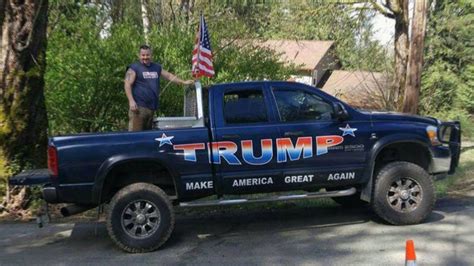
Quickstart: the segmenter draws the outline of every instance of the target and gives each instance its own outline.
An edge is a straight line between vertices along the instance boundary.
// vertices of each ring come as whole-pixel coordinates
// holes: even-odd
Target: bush
[[[474,138],[474,67],[472,63],[474,59],[474,49],[470,42],[472,42],[472,34],[474,30],[474,16],[472,16],[474,5],[468,1],[456,1],[451,3],[443,1],[437,1],[434,6],[428,22],[425,50],[425,61],[420,99],[420,107],[421,113],[430,115],[447,120],[460,120],[462,125],[462,133],[464,138]]]

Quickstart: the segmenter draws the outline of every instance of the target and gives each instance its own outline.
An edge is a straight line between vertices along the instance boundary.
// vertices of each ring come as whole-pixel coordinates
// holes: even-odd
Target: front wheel
[[[377,215],[389,223],[396,225],[417,224],[424,220],[432,212],[435,201],[435,193],[433,180],[424,169],[415,164],[407,162],[394,162],[388,164],[382,168],[377,176],[373,197],[372,207]]]
[[[146,183],[135,183],[121,189],[111,200],[107,220],[107,228],[110,238],[122,249],[130,253],[149,252],[158,249],[170,236],[174,227],[174,215],[171,204],[165,192],[158,187],[154,185]]]

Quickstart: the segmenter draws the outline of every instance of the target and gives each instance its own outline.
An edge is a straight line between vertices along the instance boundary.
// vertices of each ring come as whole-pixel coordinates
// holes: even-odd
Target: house
[[[291,76],[290,80],[303,83],[317,87],[330,94],[339,98],[357,108],[377,110],[391,109],[394,95],[390,95],[390,80],[388,75],[377,72],[340,70],[341,66],[335,50],[335,45],[333,41],[299,40],[269,40],[265,41],[257,40],[237,40],[237,45],[245,45],[250,44],[274,50],[279,55],[282,62],[295,65],[297,69],[295,74]]]
[[[389,108],[391,103],[393,103],[392,97],[395,97],[390,94],[390,79],[387,74],[378,72],[358,71],[359,70],[354,71],[334,70],[324,84],[321,89],[326,92],[346,102],[352,106],[357,108],[375,110],[384,110]]]
[[[297,73],[291,76],[293,80],[299,82],[315,86],[324,79],[328,77],[328,70],[340,69],[340,64],[336,54],[333,41],[325,41],[303,40],[299,41],[295,40],[270,40],[264,41],[254,40],[246,41],[240,40],[239,43],[251,43],[258,46],[274,50],[276,53],[280,54],[281,61],[289,64],[293,64],[297,66]]]

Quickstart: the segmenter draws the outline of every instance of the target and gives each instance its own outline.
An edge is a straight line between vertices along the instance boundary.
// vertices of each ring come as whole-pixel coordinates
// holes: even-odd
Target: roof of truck
[[[265,80],[263,81],[241,81],[224,83],[214,84],[208,87],[211,87],[209,88],[216,87],[226,87],[238,85],[241,86],[247,86],[256,85],[269,84],[267,83],[274,84],[297,84],[306,86],[310,86],[305,84],[292,81],[288,81],[270,80]],[[313,87],[313,88],[317,89],[314,87]]]

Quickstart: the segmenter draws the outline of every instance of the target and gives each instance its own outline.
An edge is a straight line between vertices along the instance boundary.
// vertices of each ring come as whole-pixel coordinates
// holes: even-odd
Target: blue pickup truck
[[[45,201],[49,203],[72,203],[61,210],[64,215],[71,215],[108,203],[107,226],[110,237],[122,249],[129,252],[144,252],[156,250],[168,239],[174,228],[173,205],[192,207],[328,197],[345,206],[370,205],[376,214],[389,223],[397,225],[420,223],[431,213],[435,202],[434,176],[454,173],[460,154],[460,122],[442,122],[434,118],[390,113],[360,111],[314,87],[292,82],[263,81],[221,84],[214,85],[197,94],[197,117],[159,118],[153,130],[138,132],[117,132],[53,137],[49,139],[48,156],[48,169],[26,171],[10,179],[10,185],[41,185]],[[252,193],[267,193],[257,198],[244,196]]]

